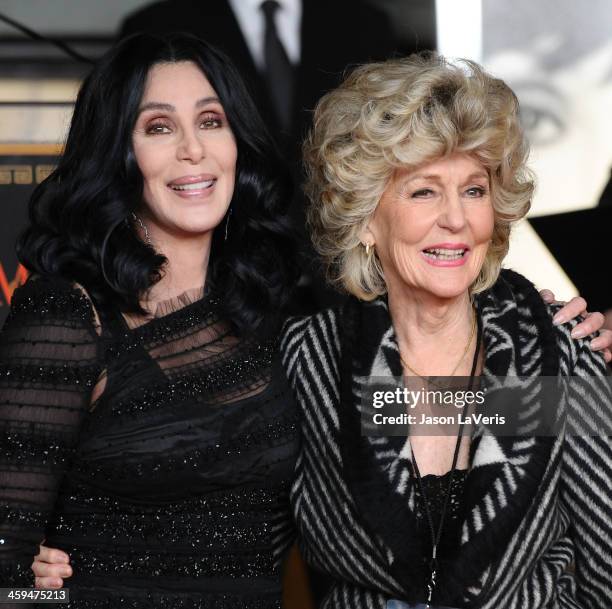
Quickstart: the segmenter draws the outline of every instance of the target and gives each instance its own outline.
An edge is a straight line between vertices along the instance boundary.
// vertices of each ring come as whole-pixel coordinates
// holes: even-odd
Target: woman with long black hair
[[[16,294],[0,340],[0,581],[5,586],[30,586],[32,558],[42,540],[69,553],[74,571],[70,587],[72,607],[281,607],[280,563],[293,538],[287,494],[297,450],[296,410],[277,360],[276,337],[282,308],[294,279],[293,247],[283,219],[291,183],[239,75],[224,56],[196,38],[182,35],[166,37],[136,36],[115,47],[97,65],[81,87],[64,153],[55,172],[36,190],[30,205],[30,225],[18,244],[19,257],[33,276]]]

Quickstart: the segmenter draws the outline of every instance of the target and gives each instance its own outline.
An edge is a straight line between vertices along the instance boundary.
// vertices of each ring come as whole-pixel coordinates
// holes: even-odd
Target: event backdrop
[[[15,238],[25,223],[27,212],[27,202],[36,185],[49,175],[57,161],[59,146],[51,144],[2,144],[0,148],[0,292],[0,323],[4,321],[14,289],[25,280],[27,274],[23,266],[19,265],[15,253]]]
[[[65,77],[52,78],[46,72],[44,78],[35,73],[23,74],[7,74],[0,64],[0,326],[5,319],[13,291],[26,279],[25,269],[18,265],[15,250],[15,244],[17,237],[24,227],[27,215],[27,204],[36,185],[46,178],[56,165],[72,111],[79,80]]]

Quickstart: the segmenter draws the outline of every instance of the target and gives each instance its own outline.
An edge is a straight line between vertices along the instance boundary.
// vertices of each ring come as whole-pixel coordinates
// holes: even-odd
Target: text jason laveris
[[[477,425],[504,425],[506,421],[505,417],[497,414],[490,416],[485,415],[481,413],[477,413],[466,415],[459,413],[452,415],[439,416],[422,413],[420,415],[405,413],[393,416],[388,416],[378,412],[373,415],[373,423],[376,425]]]

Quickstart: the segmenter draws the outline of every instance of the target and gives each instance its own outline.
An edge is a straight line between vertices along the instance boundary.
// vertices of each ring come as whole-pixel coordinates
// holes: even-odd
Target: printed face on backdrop
[[[153,66],[149,72],[133,135],[134,154],[144,180],[142,216],[153,235],[160,232],[179,236],[210,235],[226,214],[233,194],[236,170],[237,146],[218,96],[206,77],[194,63],[193,62],[164,63]]]
[[[465,153],[457,153],[448,157],[427,163],[415,168],[397,170],[387,186],[362,238],[363,243],[374,244],[384,272],[388,289],[403,286],[445,299],[456,297],[467,292],[481,270],[493,232],[494,216],[487,170],[478,160]]]
[[[592,206],[599,198],[609,178],[612,162],[612,41],[578,60],[552,71],[546,71],[540,62],[538,54],[514,53],[499,54],[486,62],[488,68],[508,81],[519,98],[523,124],[531,146],[530,165],[538,177],[537,187],[533,210],[536,214],[566,211]]]
[[[609,25],[612,19],[612,4],[607,0],[591,0],[586,11],[584,5],[570,0],[543,0],[537,3],[526,0],[509,3],[498,0],[491,0],[483,5],[484,64],[490,71],[507,81],[519,98],[522,119],[531,147],[530,165],[537,176],[537,186],[532,209],[534,216],[590,207],[596,203],[609,179],[612,166],[612,44]]]

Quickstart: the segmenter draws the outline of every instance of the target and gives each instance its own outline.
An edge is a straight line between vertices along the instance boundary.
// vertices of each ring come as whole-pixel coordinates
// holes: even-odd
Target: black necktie
[[[294,71],[286,52],[278,35],[275,23],[274,16],[279,6],[277,0],[266,0],[260,5],[265,17],[264,55],[266,70],[266,78],[270,95],[277,117],[282,128],[286,130],[290,128],[291,124],[293,100],[293,87]]]

